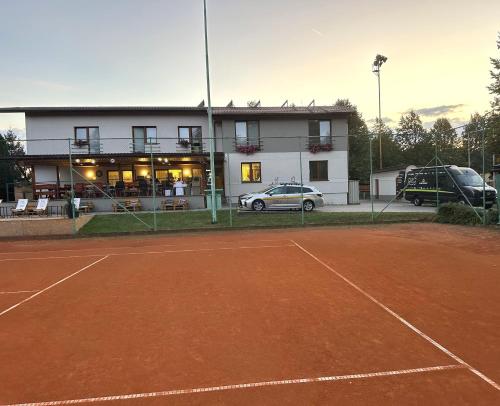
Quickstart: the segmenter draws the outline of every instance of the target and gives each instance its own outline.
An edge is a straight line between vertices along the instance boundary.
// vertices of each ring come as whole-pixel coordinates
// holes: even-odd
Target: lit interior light
[[[96,178],[96,174],[94,170],[90,170],[90,169],[85,172],[85,177],[90,180],[95,180]]]

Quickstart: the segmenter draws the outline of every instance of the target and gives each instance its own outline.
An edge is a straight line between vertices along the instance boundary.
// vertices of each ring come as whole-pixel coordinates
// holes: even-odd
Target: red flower
[[[242,153],[248,154],[252,154],[260,150],[261,149],[257,146],[253,145],[237,145],[236,147],[236,151]]]
[[[333,149],[333,148],[332,144],[310,144],[309,147],[309,151],[314,154],[323,151],[332,151]]]

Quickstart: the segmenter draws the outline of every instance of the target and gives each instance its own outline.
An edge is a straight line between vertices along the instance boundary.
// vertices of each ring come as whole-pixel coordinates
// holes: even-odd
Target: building
[[[157,194],[164,196],[170,180],[181,179],[186,185],[185,194],[193,207],[205,207],[204,190],[207,186],[209,171],[208,117],[206,107],[35,107],[31,108],[0,108],[0,113],[24,113],[26,122],[26,155],[17,159],[19,163],[32,169],[32,191],[34,198],[41,195],[60,200],[71,187],[70,163],[75,170],[73,178],[74,189],[77,195],[98,200],[103,192],[112,196],[139,195],[145,208],[151,208],[151,181],[153,174],[158,182]],[[238,195],[258,190],[273,182],[296,180],[316,186],[324,193],[327,204],[343,204],[347,203],[348,181],[348,152],[347,121],[352,109],[340,106],[306,107],[229,107],[213,109],[215,140],[215,187],[222,189],[226,200],[231,195],[233,203],[237,201]],[[97,210],[109,210],[109,198],[107,202],[97,202]]]
[[[373,172],[371,182],[372,194],[375,199],[386,200],[390,200],[396,196],[397,192],[397,185],[399,176],[401,171],[405,171],[407,167],[398,167],[396,168],[389,168],[385,169],[377,170]]]

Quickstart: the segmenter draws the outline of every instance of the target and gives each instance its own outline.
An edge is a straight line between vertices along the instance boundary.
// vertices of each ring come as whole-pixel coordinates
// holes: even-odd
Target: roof
[[[0,113],[52,114],[79,113],[148,113],[207,113],[207,107],[167,106],[67,106],[63,107],[0,107]],[[213,114],[222,116],[227,115],[317,115],[342,114],[349,114],[354,112],[354,108],[342,106],[312,106],[310,107],[213,107]]]
[[[380,174],[388,172],[401,171],[406,169],[407,167],[408,166],[403,167],[399,166],[395,167],[389,167],[382,169],[375,170],[374,169],[373,174]]]

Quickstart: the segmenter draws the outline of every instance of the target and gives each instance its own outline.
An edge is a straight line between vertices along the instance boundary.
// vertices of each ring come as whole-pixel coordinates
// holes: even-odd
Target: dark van
[[[436,188],[436,168],[437,170],[438,194],[440,203],[449,202],[456,202],[467,204],[467,199],[474,206],[483,206],[483,179],[477,172],[470,168],[464,167],[458,167],[454,165],[449,165],[445,166],[423,168],[416,168],[400,174],[403,180],[400,184],[406,186],[404,194],[404,198],[417,206],[421,205],[425,202],[436,202],[437,197]],[[485,185],[486,208],[491,208],[495,201],[497,192],[492,186]]]

